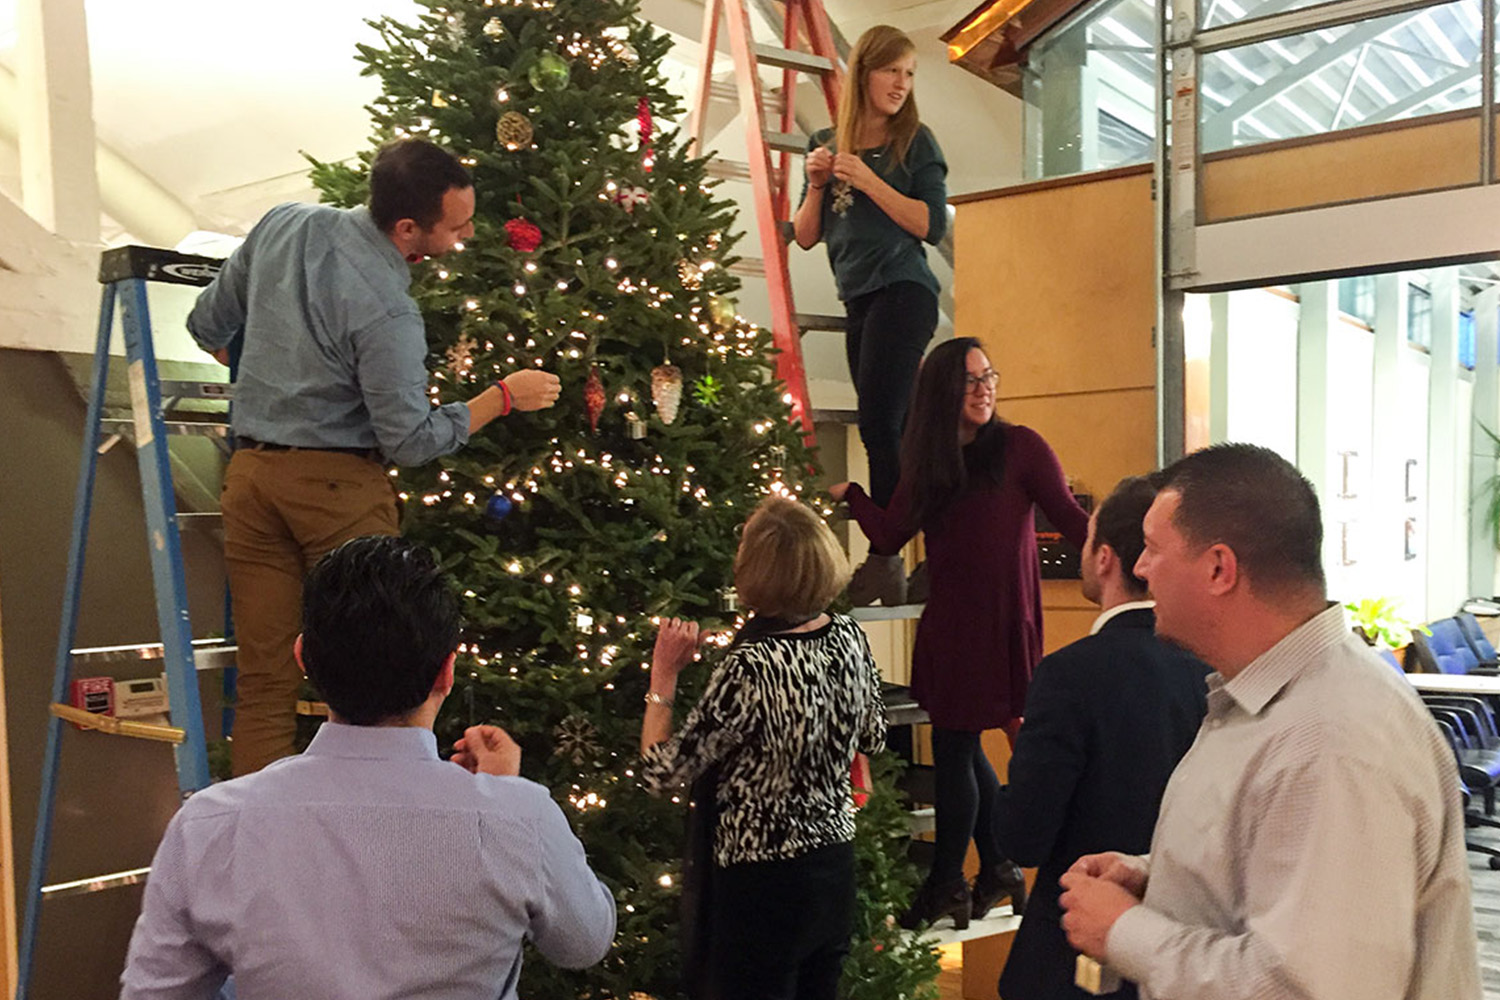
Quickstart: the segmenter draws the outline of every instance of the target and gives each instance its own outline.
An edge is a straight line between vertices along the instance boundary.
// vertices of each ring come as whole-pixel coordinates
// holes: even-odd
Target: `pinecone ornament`
[[[651,373],[652,397],[659,416],[665,424],[671,425],[678,415],[683,391],[683,377],[681,369],[669,363],[665,363],[654,368]]]
[[[592,366],[584,387],[584,395],[586,410],[590,423],[591,433],[596,433],[599,419],[605,407],[606,401],[606,396],[603,384],[597,366]]]

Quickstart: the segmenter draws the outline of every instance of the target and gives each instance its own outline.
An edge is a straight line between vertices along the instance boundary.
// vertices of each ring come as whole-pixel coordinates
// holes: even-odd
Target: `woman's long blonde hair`
[[[838,152],[856,152],[867,113],[867,78],[870,72],[887,66],[915,51],[915,46],[909,36],[893,26],[877,25],[863,32],[851,53],[841,95],[836,126],[836,139]],[[892,150],[894,163],[902,163],[921,125],[913,88],[900,110],[888,122],[888,145]]]

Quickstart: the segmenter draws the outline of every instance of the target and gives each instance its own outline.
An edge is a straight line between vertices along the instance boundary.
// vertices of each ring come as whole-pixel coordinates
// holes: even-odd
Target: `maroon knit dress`
[[[926,550],[930,579],[930,596],[918,625],[912,664],[912,693],[937,727],[970,732],[1003,727],[1023,712],[1029,680],[1043,653],[1039,558],[1036,545],[1033,505],[1039,506],[1066,539],[1081,548],[1086,539],[1089,516],[1074,500],[1055,454],[1037,432],[1023,426],[998,423],[985,428],[964,451],[971,485],[942,512],[936,523],[926,526]],[[876,553],[895,554],[917,531],[910,523],[910,493],[906,483],[899,484],[888,508],[878,508],[858,484],[851,485],[845,499]],[[995,461],[1004,463],[1000,485],[975,472]]]

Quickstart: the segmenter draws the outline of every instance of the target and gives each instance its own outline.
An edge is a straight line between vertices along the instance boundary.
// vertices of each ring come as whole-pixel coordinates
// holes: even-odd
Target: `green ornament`
[[[734,326],[737,319],[737,302],[733,297],[720,295],[710,296],[709,305],[709,312],[712,323],[717,329],[728,329]]]
[[[723,384],[712,375],[705,375],[694,385],[694,396],[703,406],[711,408],[719,402]]]
[[[571,67],[569,62],[553,52],[543,52],[536,62],[528,70],[528,81],[537,92],[549,92],[560,91],[568,85]]]

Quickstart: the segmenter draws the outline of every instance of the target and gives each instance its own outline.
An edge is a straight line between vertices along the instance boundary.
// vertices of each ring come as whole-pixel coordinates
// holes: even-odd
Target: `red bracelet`
[[[513,400],[511,391],[506,383],[502,380],[495,380],[494,385],[499,388],[502,393],[502,405],[501,416],[508,416],[512,410],[513,406]]]

